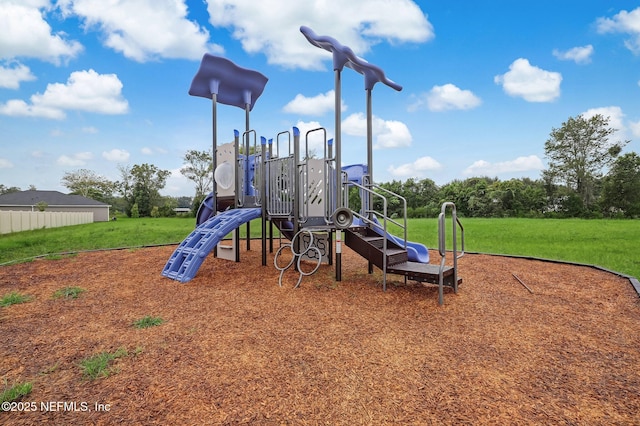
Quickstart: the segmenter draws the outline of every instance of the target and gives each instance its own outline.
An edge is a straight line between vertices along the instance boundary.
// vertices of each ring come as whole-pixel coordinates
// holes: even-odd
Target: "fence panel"
[[[13,211],[0,211],[0,234],[5,234],[37,229],[67,226],[90,223],[93,223],[93,212],[45,212]]]

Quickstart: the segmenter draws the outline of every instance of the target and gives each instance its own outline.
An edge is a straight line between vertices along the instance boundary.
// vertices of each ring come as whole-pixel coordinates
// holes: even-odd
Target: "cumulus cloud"
[[[56,160],[57,164],[62,166],[69,167],[73,167],[82,166],[86,164],[86,163],[93,158],[93,154],[89,152],[82,152],[69,155],[62,155]]]
[[[31,72],[30,68],[20,63],[14,63],[7,66],[0,66],[0,88],[14,89],[18,89],[21,83],[22,82],[35,80],[36,78]]]
[[[611,18],[607,18],[601,17],[596,21],[597,31],[602,34],[609,33],[621,33],[629,35],[630,37],[624,41],[626,47],[635,55],[640,55],[640,7],[638,7],[630,12],[623,10]]]
[[[378,117],[372,116],[373,148],[376,149],[409,147],[412,142],[412,136],[408,128],[405,123],[399,121],[389,120],[384,120]],[[356,113],[347,117],[342,124],[342,130],[347,134],[353,136],[366,136],[367,121],[364,113]]]
[[[532,102],[550,102],[556,99],[560,96],[560,86],[562,79],[561,73],[547,71],[531,65],[527,59],[519,58],[510,65],[509,71],[502,75],[498,75],[494,77],[494,82],[501,85],[507,94],[514,97],[521,97],[527,101]]]
[[[87,71],[77,71],[72,73],[66,83],[53,83],[48,85],[44,93],[31,95],[30,104],[22,100],[9,100],[4,104],[0,104],[0,114],[12,116],[21,116],[40,117],[54,119],[64,119],[66,115],[65,110],[76,110],[104,114],[123,114],[128,112],[128,102],[122,96],[121,91],[123,86],[116,74],[99,74],[92,69]]]
[[[557,49],[553,49],[553,55],[557,58],[561,60],[569,60],[573,61],[578,64],[586,64],[591,62],[591,57],[594,51],[593,45],[588,45],[586,46],[578,47],[574,47],[570,49],[565,51],[561,51]]]
[[[313,97],[306,97],[300,93],[292,100],[283,107],[283,112],[304,115],[321,116],[330,111],[333,111],[335,106],[335,90],[331,90],[323,94],[319,94]],[[341,103],[341,110],[346,111],[347,107],[342,100]]]
[[[425,104],[430,111],[438,112],[450,110],[465,110],[472,109],[478,106],[482,103],[481,99],[468,90],[463,90],[452,84],[447,84],[440,86],[435,86],[427,93],[419,97],[416,103],[409,107],[409,111],[415,111]]]
[[[331,59],[331,55],[322,49],[311,46],[299,32],[300,25],[307,25],[320,35],[330,35],[359,55],[365,54],[374,44],[384,41],[396,44],[401,43],[422,43],[434,38],[433,28],[426,15],[414,1],[406,0],[387,1],[382,0],[301,0],[290,2],[283,9],[281,0],[248,1],[244,0],[207,0],[210,23],[217,27],[231,28],[233,37],[240,41],[244,50],[250,53],[265,53],[269,63],[291,68],[316,69],[323,69],[323,62]]]
[[[128,151],[119,149],[114,149],[102,152],[102,157],[108,161],[124,163],[128,161],[130,157],[130,153]]]
[[[438,170],[442,168],[441,164],[431,157],[427,156],[423,156],[410,163],[403,164],[397,167],[392,165],[387,168],[388,172],[395,177],[403,178],[424,176],[425,172]]]
[[[494,176],[506,173],[521,172],[536,170],[542,170],[544,166],[541,159],[535,155],[528,156],[524,156],[508,161],[493,163],[488,162],[484,160],[480,160],[475,162],[464,170],[463,174],[475,176],[486,175]]]
[[[57,65],[64,61],[77,56],[84,49],[79,42],[65,39],[65,33],[53,34],[51,28],[44,18],[43,13],[50,5],[49,0],[33,0],[20,2],[12,1],[0,1],[0,58],[11,59],[9,58],[28,57],[35,58],[50,62]]]
[[[591,108],[581,114],[584,118],[588,119],[598,114],[606,118],[609,117],[609,127],[616,130],[610,137],[610,142],[614,143],[620,140],[624,140],[628,139],[628,130],[625,124],[625,115],[623,112],[621,107],[617,106],[609,106],[607,107]],[[631,129],[632,133],[633,129]]]
[[[640,119],[639,121],[633,122],[629,122],[629,127],[633,136],[637,138],[640,138]]]
[[[58,4],[66,16],[75,15],[80,16],[88,30],[95,29],[104,34],[104,45],[135,61],[143,62],[160,58],[176,58],[201,59],[203,52],[222,53],[223,47],[209,43],[209,32],[197,23],[187,19],[187,7],[184,1],[168,0],[138,0],[134,1],[120,0],[111,1],[97,0],[59,0]]]
[[[15,166],[8,160],[3,158],[2,158],[0,158],[0,169],[11,168]]]

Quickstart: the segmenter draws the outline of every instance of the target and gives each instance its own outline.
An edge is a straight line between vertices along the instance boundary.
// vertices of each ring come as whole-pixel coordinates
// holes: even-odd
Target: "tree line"
[[[553,128],[545,145],[545,156],[548,161],[548,168],[543,170],[539,179],[521,178],[505,180],[487,176],[456,180],[440,186],[430,179],[408,179],[404,181],[395,180],[380,184],[384,188],[406,198],[408,218],[437,217],[443,202],[450,201],[455,203],[458,214],[465,217],[510,217],[599,218],[603,217],[640,218],[640,157],[634,152],[621,154],[623,147],[630,141],[613,141],[609,138],[617,131],[609,126],[609,118],[599,115],[589,118],[583,116],[571,117],[558,128]],[[170,197],[160,195],[171,172],[149,164],[119,166],[120,180],[112,182],[90,170],[82,169],[66,173],[60,182],[73,194],[77,194],[110,204],[118,211],[130,217],[174,216],[176,207],[189,207],[193,216],[212,185],[212,152],[192,150],[185,154],[181,173],[195,184],[194,196]],[[402,206],[398,199],[390,199],[388,209],[389,215],[402,216]],[[0,184],[0,194],[21,189]],[[351,207],[357,207],[357,193],[350,193]]]

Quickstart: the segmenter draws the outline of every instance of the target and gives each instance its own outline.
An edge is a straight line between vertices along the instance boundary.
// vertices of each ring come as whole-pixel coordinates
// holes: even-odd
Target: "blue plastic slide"
[[[420,243],[415,242],[407,241],[407,250],[409,261],[423,263],[429,263],[429,252],[426,246]],[[393,235],[387,232],[386,236],[388,240],[392,241],[401,247],[405,246],[404,245],[404,240]],[[384,231],[381,226],[377,226],[372,228],[381,235],[384,235]]]
[[[423,263],[429,263],[429,252],[427,247],[421,243],[415,242],[407,241],[407,252],[409,261]],[[401,247],[404,247],[404,240],[387,232],[386,235],[387,239],[392,241]],[[378,222],[377,217],[374,216],[374,223],[373,230],[382,236],[385,234],[384,230],[381,224]]]
[[[261,216],[261,208],[242,208],[224,211],[210,218],[196,227],[192,233],[184,239],[171,256],[164,268],[161,275],[184,283],[193,279],[205,258],[225,236],[243,224]]]

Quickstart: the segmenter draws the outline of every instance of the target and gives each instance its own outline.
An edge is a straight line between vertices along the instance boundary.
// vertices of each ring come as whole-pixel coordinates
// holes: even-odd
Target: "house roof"
[[[7,193],[0,195],[0,206],[32,206],[40,202],[45,202],[49,206],[77,206],[106,207],[109,205],[83,196],[66,194],[56,191],[27,190],[23,191]]]

